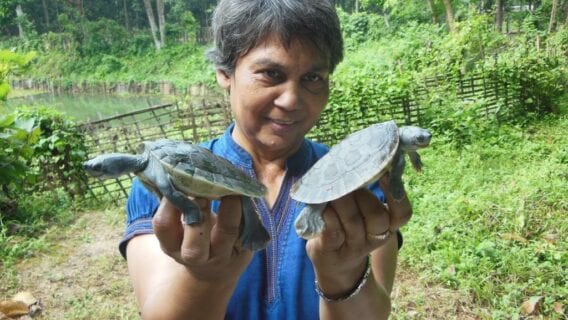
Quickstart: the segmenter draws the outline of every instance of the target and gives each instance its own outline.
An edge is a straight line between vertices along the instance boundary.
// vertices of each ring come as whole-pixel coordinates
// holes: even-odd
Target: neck
[[[265,197],[265,200],[269,207],[273,207],[280,191],[281,186],[285,176],[286,170],[286,163],[289,157],[293,155],[298,150],[301,145],[301,143],[296,146],[282,150],[269,150],[262,147],[256,147],[251,143],[236,130],[234,130],[232,136],[235,142],[248,152],[252,159],[256,178],[267,187],[268,191]]]

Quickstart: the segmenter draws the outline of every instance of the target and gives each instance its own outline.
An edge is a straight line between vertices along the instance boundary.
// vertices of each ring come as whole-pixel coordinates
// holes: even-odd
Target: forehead
[[[285,42],[275,36],[271,36],[259,42],[256,46],[252,48],[245,54],[238,59],[237,63],[237,67],[242,64],[263,66],[268,65],[297,66],[309,67],[311,69],[315,69],[325,71],[329,70],[329,55],[324,53],[320,50],[310,41],[299,38],[295,38]]]

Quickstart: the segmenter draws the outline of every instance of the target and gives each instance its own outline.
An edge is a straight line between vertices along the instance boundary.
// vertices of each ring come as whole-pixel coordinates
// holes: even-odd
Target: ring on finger
[[[391,233],[391,232],[388,228],[385,232],[377,234],[369,233],[367,233],[368,238],[373,239],[371,240],[383,241],[390,237]]]

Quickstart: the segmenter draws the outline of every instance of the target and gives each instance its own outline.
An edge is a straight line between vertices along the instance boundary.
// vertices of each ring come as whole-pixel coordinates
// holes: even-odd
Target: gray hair
[[[213,15],[212,23],[215,47],[210,50],[207,55],[214,65],[228,74],[233,74],[238,59],[246,54],[269,36],[273,34],[277,36],[284,46],[288,46],[294,39],[306,40],[310,42],[323,54],[328,55],[330,72],[332,72],[343,57],[343,41],[340,28],[340,23],[332,1],[328,0],[220,0]]]

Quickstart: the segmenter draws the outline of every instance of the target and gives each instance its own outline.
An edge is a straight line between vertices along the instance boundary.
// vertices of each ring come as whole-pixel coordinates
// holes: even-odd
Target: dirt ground
[[[128,276],[125,262],[118,252],[117,245],[123,230],[123,216],[118,208],[107,211],[99,211],[84,213],[71,225],[64,230],[50,230],[46,237],[47,249],[43,253],[32,258],[24,259],[11,273],[4,270],[0,273],[0,299],[7,298],[19,291],[28,291],[41,300],[44,306],[43,313],[38,319],[138,319],[138,313]],[[392,319],[480,319],[485,317],[475,316],[481,311],[468,308],[472,305],[470,298],[460,293],[427,283],[400,266],[392,295],[393,299],[393,312]]]

